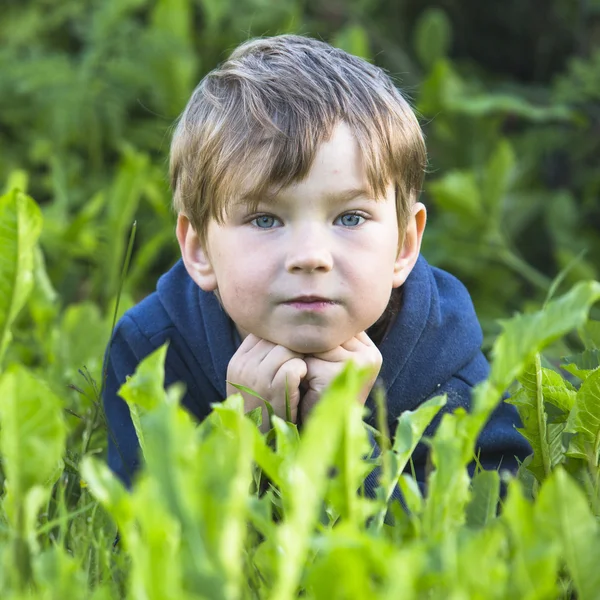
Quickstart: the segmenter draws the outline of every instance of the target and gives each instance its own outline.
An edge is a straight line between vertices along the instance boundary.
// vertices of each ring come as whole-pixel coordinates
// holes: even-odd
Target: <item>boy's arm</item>
[[[515,473],[518,468],[520,462],[533,451],[526,439],[515,429],[522,426],[515,407],[502,401],[495,410],[480,434],[475,449],[475,453],[479,453],[478,461],[485,470],[505,469]],[[458,373],[437,390],[431,397],[443,394],[447,394],[447,404],[423,434],[432,437],[444,413],[453,411],[460,407],[469,408],[473,384]],[[418,482],[424,488],[429,449],[421,442],[412,455]],[[468,467],[469,473],[473,474],[477,464],[473,460]]]
[[[133,374],[139,362],[155,349],[131,319],[125,316],[118,323],[105,353],[103,374],[106,372],[102,395],[103,404],[107,423],[108,449],[107,461],[110,469],[130,488],[132,477],[139,465],[139,446],[136,433],[131,418],[129,408],[125,401],[118,395],[118,391],[128,376]]]

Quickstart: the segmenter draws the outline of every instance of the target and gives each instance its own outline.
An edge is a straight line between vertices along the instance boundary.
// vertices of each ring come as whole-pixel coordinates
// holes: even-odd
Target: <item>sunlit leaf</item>
[[[556,577],[559,566],[559,541],[549,533],[543,522],[535,518],[535,506],[524,498],[519,482],[515,480],[509,484],[507,498],[503,506],[501,519],[507,524],[510,532],[511,555],[509,559],[510,576],[507,597],[531,600],[543,600],[557,597]]]
[[[591,512],[585,495],[572,478],[561,469],[557,469],[542,487],[538,500],[537,515],[543,521],[543,525],[560,541],[562,557],[565,561],[578,593],[577,597],[583,600],[596,599],[600,587],[600,571],[597,566],[597,557],[600,552],[600,534],[598,522]]]
[[[10,517],[15,519],[27,492],[35,486],[43,486],[48,492],[58,474],[57,465],[61,460],[64,450],[66,431],[60,399],[44,384],[22,366],[10,366],[0,379],[0,449],[3,459],[3,467],[10,490],[4,505]]]
[[[504,391],[518,375],[525,365],[531,363],[535,354],[548,344],[585,323],[589,309],[600,297],[600,282],[581,282],[565,295],[549,303],[544,311],[528,314],[517,315],[510,320],[501,321],[503,331],[494,344],[492,355],[491,384]]]
[[[472,496],[466,510],[466,522],[469,527],[480,528],[485,526],[496,517],[500,491],[500,478],[497,471],[481,471],[473,478],[471,492]]]
[[[428,8],[420,15],[415,27],[414,42],[416,53],[421,63],[424,67],[429,68],[438,60],[446,56],[450,47],[452,32],[451,24],[445,12],[438,8]]]
[[[600,447],[600,369],[595,369],[585,380],[577,393],[575,404],[570,414],[565,431],[576,434],[570,440],[567,454],[571,456],[585,459],[591,457],[595,466],[598,466]]]
[[[16,189],[0,197],[0,366],[11,336],[10,329],[16,317],[24,305],[33,286],[34,253],[38,237],[41,233],[42,223],[41,213],[36,202]]]

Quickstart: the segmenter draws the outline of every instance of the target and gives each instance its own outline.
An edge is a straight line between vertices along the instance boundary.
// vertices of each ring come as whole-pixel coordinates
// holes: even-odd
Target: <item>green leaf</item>
[[[286,518],[278,530],[277,542],[279,548],[275,581],[272,590],[272,598],[289,598],[295,593],[306,559],[312,530],[320,515],[320,504],[326,488],[328,470],[333,465],[337,451],[344,435],[349,436],[345,442],[349,452],[354,452],[356,456],[350,457],[344,454],[349,462],[345,464],[345,477],[349,484],[355,481],[354,469],[359,467],[366,433],[362,424],[362,408],[356,400],[370,372],[366,369],[359,370],[350,362],[333,381],[313,410],[304,428],[297,456],[287,469],[288,493],[284,498]],[[355,489],[348,490],[349,514],[355,514],[360,502]]]
[[[466,516],[466,521],[468,526],[474,528],[481,528],[486,526],[491,521],[496,518],[498,504],[500,491],[500,478],[497,471],[479,471],[472,480],[471,495],[471,500],[467,507]]]
[[[548,409],[547,403],[550,403],[566,414],[570,412],[574,405],[577,393],[577,391],[569,381],[565,379],[558,373],[552,369],[542,368],[542,374],[543,390],[544,400],[546,404],[546,409]]]
[[[551,301],[544,310],[532,314],[518,315],[510,320],[500,321],[503,331],[497,339],[492,351],[492,362],[489,383],[503,392],[520,373],[526,365],[532,362],[537,352],[563,335],[585,323],[589,309],[600,297],[600,282],[580,282],[569,292],[558,299]]]
[[[581,338],[586,348],[591,349],[600,349],[600,321],[588,320],[578,331]]]
[[[144,358],[138,365],[133,375],[127,377],[126,381],[119,389],[118,394],[126,401],[128,405],[137,405],[145,410],[151,410],[166,400],[166,393],[164,389],[164,365],[168,347],[168,343],[167,342]]]
[[[4,504],[9,518],[15,519],[29,490],[36,486],[42,486],[48,493],[60,472],[57,468],[64,451],[66,432],[60,399],[44,384],[23,367],[14,364],[0,377],[0,449],[3,459],[3,466],[6,477],[7,497]]]
[[[365,28],[358,24],[351,24],[339,30],[332,40],[332,45],[341,49],[349,53],[366,59],[370,59],[371,55],[369,39]]]
[[[474,117],[482,117],[497,114],[509,114],[527,119],[534,122],[543,122],[552,120],[565,121],[575,121],[576,113],[566,105],[554,104],[550,106],[540,106],[532,104],[520,96],[497,93],[491,94],[472,93],[459,98],[452,98],[447,107],[460,114],[464,114]]]
[[[570,373],[581,379],[583,382],[592,372],[600,367],[600,350],[595,348],[585,350],[579,354],[563,357],[561,367]]]
[[[0,366],[11,338],[10,329],[18,314],[24,305],[33,286],[34,252],[42,227],[41,213],[36,203],[30,198],[18,190],[14,190],[0,197]]]
[[[594,466],[598,466],[600,447],[600,368],[590,374],[582,384],[577,394],[575,404],[569,416],[565,432],[576,434],[570,440],[567,455],[584,459],[591,458]]]
[[[502,511],[501,520],[508,525],[511,550],[509,566],[511,576],[508,581],[507,598],[517,598],[525,600],[542,600],[558,597],[556,582],[559,565],[559,541],[545,527],[544,519],[536,518],[537,507],[524,498],[519,480],[512,480],[509,485],[506,499]]]
[[[472,457],[477,432],[474,426],[478,421],[477,417],[466,413],[463,409],[458,409],[454,414],[445,413],[434,437],[430,442],[431,448],[431,459],[435,469],[430,475],[428,482],[428,495],[423,515],[423,531],[434,542],[438,542],[463,525],[465,520],[465,507],[468,501],[470,479],[466,468]]]
[[[501,139],[495,149],[489,161],[486,166],[484,177],[482,195],[483,200],[490,212],[488,218],[493,219],[496,224],[500,225],[502,202],[510,187],[516,162],[514,152],[510,142],[506,139]]]
[[[430,183],[428,187],[436,203],[441,210],[454,213],[471,223],[480,223],[484,217],[481,194],[473,172],[453,170],[448,172],[442,177]]]
[[[135,512],[131,495],[114,473],[110,469],[105,462],[90,456],[83,456],[80,465],[81,476],[95,499],[108,511],[119,526],[124,528],[134,518]]]
[[[516,406],[524,426],[518,431],[527,438],[533,448],[533,458],[528,468],[535,474],[537,479],[541,482],[549,475],[551,468],[550,450],[547,437],[547,416],[544,406],[541,359],[537,353],[533,362],[524,369],[519,378],[522,388],[514,397],[507,401]]]
[[[420,62],[425,68],[429,69],[440,59],[447,56],[451,42],[452,31],[450,22],[445,12],[438,8],[428,8],[420,16],[415,26],[415,36],[414,40],[415,50]]]
[[[600,588],[600,571],[597,564],[597,558],[600,552],[600,533],[597,522],[590,509],[586,495],[569,476],[559,467],[543,485],[539,495],[536,510],[538,518],[542,521],[541,525],[560,540],[561,552],[578,593],[577,597],[582,600],[596,599]]]
[[[425,430],[441,409],[446,403],[446,396],[437,396],[424,402],[414,411],[405,411],[400,415],[394,438],[394,444],[388,455],[392,470],[388,473],[385,467],[386,455],[382,456],[384,465],[381,484],[383,491],[384,506],[379,511],[376,518],[378,526],[382,526],[389,500],[398,481],[417,445],[420,441]]]

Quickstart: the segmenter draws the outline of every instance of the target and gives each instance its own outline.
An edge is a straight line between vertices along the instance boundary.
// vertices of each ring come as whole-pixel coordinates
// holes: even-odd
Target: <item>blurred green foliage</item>
[[[515,0],[497,7],[468,0],[417,1],[413,0],[338,0],[326,3],[302,0],[33,0],[5,3],[0,28],[0,98],[0,180],[18,184],[41,204],[45,224],[41,240],[49,281],[36,280],[38,295],[29,313],[38,326],[53,313],[62,313],[70,303],[90,301],[98,307],[94,323],[113,305],[130,228],[137,219],[138,233],[125,293],[126,305],[152,291],[157,277],[178,258],[167,178],[167,159],[171,128],[198,81],[239,43],[249,37],[294,32],[320,37],[385,67],[418,109],[427,138],[431,166],[423,196],[430,214],[423,250],[429,261],[452,272],[465,282],[473,297],[489,346],[498,328],[495,320],[520,309],[533,310],[542,303],[556,274],[566,268],[565,287],[583,278],[598,278],[600,265],[600,135],[600,50],[594,47],[599,38],[600,1],[548,0],[543,15]]]

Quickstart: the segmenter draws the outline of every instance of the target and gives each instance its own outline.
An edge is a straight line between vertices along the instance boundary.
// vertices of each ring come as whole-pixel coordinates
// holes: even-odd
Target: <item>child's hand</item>
[[[352,360],[359,367],[372,366],[372,374],[362,391],[358,399],[361,404],[365,403],[379,373],[382,363],[382,356],[379,350],[365,332],[361,332],[340,346],[329,351],[304,357],[308,370],[306,377],[302,383],[306,390],[300,403],[300,417],[304,424],[310,412],[316,404],[324,390],[341,370],[348,360]]]
[[[244,410],[247,412],[259,406],[263,407],[261,431],[266,432],[269,428],[268,414],[264,403],[256,397],[238,390],[231,383],[239,384],[251,389],[272,404],[275,414],[284,419],[286,418],[286,404],[285,400],[286,378],[290,405],[292,422],[296,423],[300,394],[299,387],[301,380],[307,375],[307,366],[301,355],[282,346],[271,343],[250,333],[244,340],[229,362],[227,373],[227,396],[240,392],[244,399]]]

